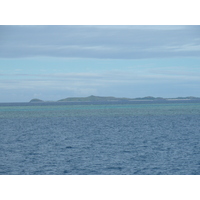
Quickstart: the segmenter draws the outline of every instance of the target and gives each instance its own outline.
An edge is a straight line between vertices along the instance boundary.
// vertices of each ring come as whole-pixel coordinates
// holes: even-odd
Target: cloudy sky
[[[82,97],[92,95],[104,96],[127,97],[131,98],[148,96],[163,97],[195,96],[200,97],[200,26],[94,26],[70,26],[0,26],[0,102],[23,102],[28,101],[33,98],[39,98],[45,100],[57,100],[68,97]]]

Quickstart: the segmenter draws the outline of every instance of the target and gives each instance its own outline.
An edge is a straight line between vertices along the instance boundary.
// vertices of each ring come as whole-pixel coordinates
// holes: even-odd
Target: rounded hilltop
[[[39,99],[33,98],[35,99],[30,100],[30,103],[34,103],[43,102],[45,101]]]

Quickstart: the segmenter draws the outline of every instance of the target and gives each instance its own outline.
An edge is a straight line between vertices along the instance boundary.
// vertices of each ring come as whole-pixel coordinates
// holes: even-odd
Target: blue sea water
[[[89,102],[81,103],[66,103],[62,102],[58,103],[0,103],[0,174],[9,175],[78,175],[166,175],[200,175],[200,101],[186,101],[154,102],[148,102],[105,102],[93,103]]]

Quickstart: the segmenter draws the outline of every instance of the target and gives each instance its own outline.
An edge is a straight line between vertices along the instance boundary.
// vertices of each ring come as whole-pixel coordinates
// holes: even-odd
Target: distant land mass
[[[44,102],[43,100],[37,99],[36,98],[31,100],[30,99],[30,103],[31,103]]]
[[[138,98],[125,98],[107,97],[103,97],[91,95],[92,96],[84,97],[70,97],[56,101],[57,102],[89,102],[112,101],[158,101],[177,100],[200,100],[200,98],[198,97],[191,97],[193,96],[185,97],[170,98],[154,97],[150,96]],[[30,99],[30,103],[34,103],[45,102],[45,101],[38,99],[32,99],[31,101]]]

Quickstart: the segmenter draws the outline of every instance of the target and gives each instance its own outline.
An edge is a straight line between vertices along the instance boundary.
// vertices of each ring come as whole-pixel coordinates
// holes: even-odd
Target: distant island
[[[29,101],[31,102],[29,103],[33,103],[44,102],[43,100],[37,99],[33,99]]]
[[[139,98],[123,98],[109,97],[105,97],[90,95],[92,96],[84,97],[70,97],[56,101],[57,102],[92,102],[109,101],[163,101],[180,100],[200,100],[200,98],[198,97],[191,97],[193,96],[188,97],[184,97],[170,98],[154,97],[150,96]],[[35,103],[46,102],[40,99],[33,99],[29,101],[31,102],[29,103]]]

